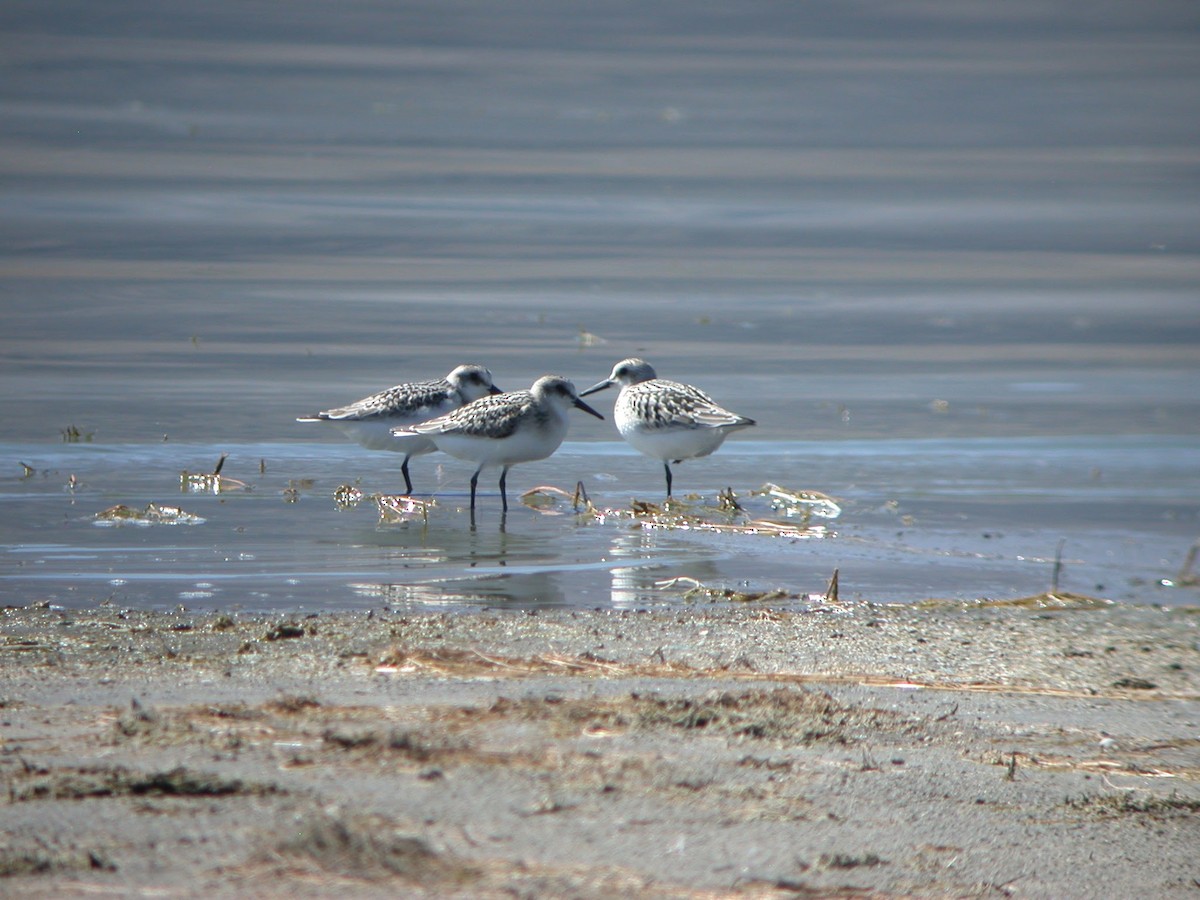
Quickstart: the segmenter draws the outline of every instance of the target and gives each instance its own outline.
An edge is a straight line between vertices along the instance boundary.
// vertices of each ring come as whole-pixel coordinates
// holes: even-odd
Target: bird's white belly
[[[340,420],[332,419],[327,421],[347,437],[368,449],[398,452],[414,456],[435,452],[436,447],[432,441],[422,435],[415,435],[399,437],[391,435],[391,429],[407,423],[394,419],[380,418],[373,419],[353,420],[348,419]]]
[[[567,422],[555,420],[547,423],[542,428],[522,427],[505,438],[490,438],[452,433],[435,435],[433,439],[438,449],[454,457],[479,463],[484,466],[504,466],[546,458],[554,453],[561,444],[567,432]]]
[[[662,460],[674,460],[706,456],[714,452],[724,441],[727,431],[723,428],[712,428],[644,429],[627,422],[618,422],[618,427],[623,437],[633,448],[650,457]]]

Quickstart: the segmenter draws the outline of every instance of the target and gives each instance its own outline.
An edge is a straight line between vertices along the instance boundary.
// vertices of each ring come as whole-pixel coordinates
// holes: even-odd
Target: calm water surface
[[[837,497],[842,513],[835,519],[810,519],[798,537],[641,527],[628,517],[593,518],[541,513],[515,502],[515,491],[547,483],[569,490],[582,478],[598,507],[626,511],[633,496],[657,502],[662,492],[660,468],[611,441],[571,442],[549,461],[517,468],[510,480],[514,508],[503,518],[495,490],[482,494],[473,528],[466,508],[468,465],[426,457],[414,464],[414,476],[438,501],[427,517],[382,525],[374,502],[340,509],[333,492],[347,481],[366,493],[397,491],[397,464],[340,444],[292,443],[231,445],[223,473],[247,482],[251,491],[179,494],[178,466],[207,472],[215,461],[208,445],[0,445],[6,458],[32,452],[47,469],[3,482],[3,587],[10,600],[87,606],[104,599],[125,606],[313,610],[391,605],[549,605],[628,606],[685,602],[692,582],[747,592],[783,589],[794,604],[823,591],[834,567],[839,568],[842,597],[904,602],[928,597],[1004,599],[1041,592],[1050,586],[1057,543],[1064,539],[1062,589],[1132,601],[1188,602],[1188,592],[1157,586],[1157,579],[1173,575],[1197,525],[1194,497],[1200,489],[1193,442],[1183,438],[1139,438],[879,440],[786,443],[748,440],[728,444],[719,459],[684,464],[677,469],[677,484],[729,484],[742,497],[750,516],[790,521],[750,492],[771,478],[793,485],[818,485]],[[177,505],[205,520],[199,525],[101,527],[93,515],[119,502],[139,510],[151,502]]]
[[[638,606],[687,602],[685,577],[715,588],[820,593],[837,567],[843,596],[883,601],[1022,596],[1046,589],[1062,541],[1061,588],[1131,602],[1198,604],[1197,588],[1166,587],[1200,533],[1200,44],[1200,10],[1191,3],[1026,6],[1016,10],[975,2],[795,11],[778,4],[593,4],[578,12],[529,3],[276,4],[211,3],[9,3],[0,14],[0,588],[5,603],[318,610],[396,605]],[[557,371],[589,386],[632,353],[760,422],[709,458],[677,467],[677,486],[710,499],[730,485],[754,515],[780,517],[748,492],[769,482],[837,497],[842,513],[801,538],[637,527],[627,519],[585,520],[515,506],[502,523],[492,475],[473,529],[463,505],[470,467],[439,455],[413,461],[415,484],[438,501],[426,521],[382,524],[371,501],[340,510],[332,495],[344,483],[371,494],[399,489],[399,457],[365,451],[294,417],[478,360],[508,389]],[[661,468],[617,442],[612,425],[581,416],[554,458],[514,469],[509,491],[583,481],[598,506],[627,511],[633,499],[661,500]],[[171,502],[204,519],[197,525],[98,527],[98,511]],[[225,473],[251,488],[219,495],[179,492],[179,472],[208,470],[226,452]]]

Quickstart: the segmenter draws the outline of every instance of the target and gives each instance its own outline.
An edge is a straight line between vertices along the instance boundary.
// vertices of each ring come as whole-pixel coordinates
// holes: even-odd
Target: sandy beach
[[[5,785],[0,891],[11,896],[320,896],[412,896],[1191,897],[1200,887],[1200,618],[1195,611],[1044,600],[1023,605],[825,606],[794,613],[751,604],[643,611],[485,611],[476,615],[377,612],[297,617],[8,608],[0,618],[0,759]]]

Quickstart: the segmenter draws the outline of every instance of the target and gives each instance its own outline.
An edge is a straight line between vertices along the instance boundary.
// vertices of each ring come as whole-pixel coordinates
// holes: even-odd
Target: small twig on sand
[[[1056,594],[1059,589],[1060,576],[1062,569],[1062,554],[1065,544],[1065,539],[1061,539],[1058,544],[1056,552],[1052,578],[1051,593]]]
[[[839,570],[835,568],[826,591],[826,601],[834,603],[838,602],[838,593],[839,587],[838,583],[839,577]]]
[[[1191,572],[1200,551],[1200,538],[1190,547],[1176,580],[1180,584],[1187,584],[1191,583],[1194,577]]]
[[[942,722],[954,717],[957,713],[959,706],[960,705],[956,703],[950,711],[942,715],[937,717],[935,721]]]
[[[590,509],[592,505],[584,484],[582,480],[577,482],[572,501],[573,509],[578,510],[581,504],[586,508]]]

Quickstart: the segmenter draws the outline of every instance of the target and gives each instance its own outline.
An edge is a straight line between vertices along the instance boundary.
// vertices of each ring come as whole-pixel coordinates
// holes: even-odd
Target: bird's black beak
[[[580,397],[589,395],[605,389],[612,386],[614,383],[611,379],[607,379],[585,390],[580,393]]]
[[[594,416],[599,419],[603,420],[605,417],[590,406],[581,399],[576,399],[574,405],[578,408]]]
[[[493,395],[503,393],[503,390],[493,384],[489,389],[489,394]]]

